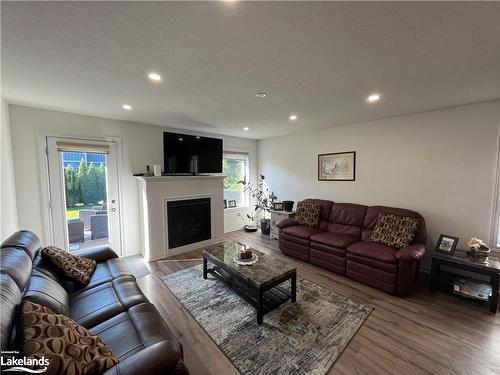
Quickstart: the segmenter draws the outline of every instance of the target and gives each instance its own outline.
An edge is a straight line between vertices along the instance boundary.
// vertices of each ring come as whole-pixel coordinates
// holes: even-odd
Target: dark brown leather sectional
[[[279,247],[284,254],[309,262],[392,294],[404,296],[409,295],[415,284],[421,259],[425,253],[426,235],[426,227],[424,218],[418,213],[410,210],[383,206],[369,206],[347,203],[337,203],[328,200],[314,199],[307,199],[304,201],[317,203],[321,204],[320,224],[318,228],[313,228],[297,224],[293,219],[286,219],[277,224],[279,231]],[[369,241],[380,213],[390,213],[395,215],[412,217],[418,219],[418,226],[412,245],[398,249]]]
[[[187,374],[188,372],[182,361],[183,354],[181,345],[175,338],[157,311],[140,290],[135,279],[122,259],[109,247],[101,247],[73,253],[96,260],[97,266],[88,286],[82,287],[61,277],[41,254],[40,241],[34,233],[27,231],[18,231],[2,243],[0,252],[1,324],[1,350],[15,350],[15,323],[17,308],[23,298],[45,306],[57,313],[64,314],[102,338],[119,360],[119,364],[105,372],[106,375],[145,374]]]

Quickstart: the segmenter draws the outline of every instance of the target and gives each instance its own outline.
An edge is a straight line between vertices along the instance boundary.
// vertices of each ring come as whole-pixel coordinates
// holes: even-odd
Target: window
[[[244,192],[243,185],[238,182],[241,181],[249,181],[248,154],[242,153],[225,153],[223,157],[223,172],[226,176],[224,180],[224,198],[226,201],[228,207],[233,207],[228,203],[231,201],[236,201],[236,207],[244,207],[248,206],[249,202],[248,194]]]

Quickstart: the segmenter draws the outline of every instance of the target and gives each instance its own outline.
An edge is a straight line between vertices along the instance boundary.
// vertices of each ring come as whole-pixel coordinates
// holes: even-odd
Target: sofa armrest
[[[182,352],[178,342],[171,340],[168,340],[159,342],[140,351],[120,362],[115,366],[106,371],[101,375],[126,375],[149,374],[170,374],[175,368],[177,372],[177,363],[181,360]]]
[[[292,218],[289,218],[285,219],[276,224],[276,225],[279,229],[283,229],[290,226],[297,225],[294,219]]]
[[[395,255],[396,259],[400,261],[407,262],[418,261],[422,258],[425,253],[426,249],[425,250],[425,245],[418,243],[399,249]]]
[[[81,256],[87,258],[95,260],[98,263],[103,262],[110,259],[119,257],[111,248],[105,245],[101,245],[96,247],[82,250],[73,251],[72,254],[77,256]]]

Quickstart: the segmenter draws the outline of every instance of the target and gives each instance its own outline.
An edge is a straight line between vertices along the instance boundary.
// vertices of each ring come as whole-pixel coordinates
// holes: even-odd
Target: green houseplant
[[[259,173],[257,184],[256,186],[246,181],[240,181],[238,182],[244,186],[244,191],[248,193],[254,200],[254,210],[260,218],[261,232],[266,235],[270,235],[270,211],[273,207],[274,202],[278,199],[275,193],[270,188],[265,180],[265,176]],[[253,215],[246,215],[249,219],[253,220]]]

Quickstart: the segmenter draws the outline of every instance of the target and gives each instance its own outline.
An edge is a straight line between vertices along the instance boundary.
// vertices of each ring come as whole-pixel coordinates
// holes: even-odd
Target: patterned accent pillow
[[[24,300],[21,305],[22,351],[26,357],[40,360],[42,356],[49,360],[47,371],[42,374],[59,374],[84,375],[99,374],[116,365],[119,361],[100,337],[93,334],[66,316],[53,313],[49,308]]]
[[[371,241],[374,242],[386,245],[399,249],[410,245],[415,235],[418,225],[418,220],[410,217],[404,217],[386,213],[379,213],[377,221],[374,230],[371,236]]]
[[[304,225],[311,227],[318,228],[320,221],[320,217],[321,205],[318,203],[305,202],[303,201],[298,203],[297,207],[297,211],[294,217],[294,221],[299,224]]]
[[[58,268],[65,276],[79,282],[84,285],[87,285],[90,281],[90,279],[96,268],[96,261],[86,258],[74,255],[62,249],[52,246],[47,246],[42,251],[42,255]]]

